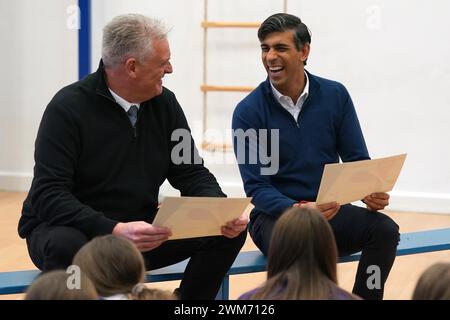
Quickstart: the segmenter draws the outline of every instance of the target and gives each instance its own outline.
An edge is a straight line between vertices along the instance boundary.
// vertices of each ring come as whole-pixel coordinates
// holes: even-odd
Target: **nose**
[[[170,62],[167,62],[166,67],[165,65],[164,73],[169,74],[173,72],[173,68]]]
[[[271,61],[276,59],[277,57],[276,51],[271,48],[267,53],[266,56],[267,61]]]

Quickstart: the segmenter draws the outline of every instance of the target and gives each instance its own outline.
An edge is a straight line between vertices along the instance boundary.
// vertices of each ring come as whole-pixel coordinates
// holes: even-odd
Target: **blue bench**
[[[439,229],[401,234],[401,239],[397,251],[397,256],[414,254],[445,250],[450,250],[450,227],[443,229]],[[234,275],[266,271],[267,261],[260,251],[248,251],[246,252],[240,252],[232,266],[225,277],[220,291],[217,297],[220,299],[229,299],[229,276]],[[37,270],[27,270],[24,271],[0,272],[0,294],[12,294],[23,293],[41,271]],[[181,280],[188,260],[163,268],[148,272],[146,278],[146,282],[159,282],[177,280]],[[361,253],[356,253],[352,255],[341,257],[338,262],[350,262],[359,260]]]

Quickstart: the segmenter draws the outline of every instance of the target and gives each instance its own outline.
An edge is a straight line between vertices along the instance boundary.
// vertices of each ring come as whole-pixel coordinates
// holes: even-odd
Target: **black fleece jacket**
[[[202,164],[174,164],[171,159],[171,151],[178,141],[171,141],[172,132],[176,129],[189,129],[185,116],[174,94],[164,87],[162,94],[142,103],[140,107],[136,124],[133,128],[124,109],[115,102],[106,85],[103,68],[101,64],[97,71],[83,79],[60,90],[50,102],[43,115],[35,144],[35,159],[34,176],[29,193],[24,203],[21,217],[18,228],[20,237],[25,238],[41,223],[58,226],[69,226],[79,229],[89,238],[99,235],[111,233],[117,223],[141,220],[152,222],[157,210],[159,188],[166,179],[185,196],[210,196],[225,197],[214,176]],[[191,160],[197,151],[193,146]],[[194,143],[189,133],[192,147]]]

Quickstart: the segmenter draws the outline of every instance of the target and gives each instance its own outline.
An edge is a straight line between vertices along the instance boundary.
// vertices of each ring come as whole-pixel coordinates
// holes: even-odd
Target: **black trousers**
[[[225,275],[230,268],[246,239],[247,232],[243,231],[238,237],[231,239],[221,236],[206,237],[180,240],[167,241],[157,248],[143,254],[146,266],[148,270],[156,269],[179,262],[187,258],[191,258],[186,268],[184,275],[177,293],[181,299],[211,299],[215,298]],[[47,271],[57,269],[65,269],[72,264],[72,260],[77,252],[89,239],[77,229],[60,226],[49,226],[42,224],[35,229],[27,239],[28,251],[33,262],[40,270]]]
[[[362,252],[357,271],[353,289],[353,293],[364,299],[383,299],[384,286],[396,256],[396,251],[400,236],[399,233],[399,227],[390,217],[378,212],[373,212],[361,207],[350,205],[343,205],[335,217],[329,221],[334,233],[338,249],[339,256],[346,256],[361,251]],[[267,255],[273,228],[277,218],[268,215],[259,213],[250,217],[249,232],[254,242],[263,253]],[[376,280],[372,281],[376,275],[376,271],[373,266],[378,267],[380,278],[380,286],[378,286]]]

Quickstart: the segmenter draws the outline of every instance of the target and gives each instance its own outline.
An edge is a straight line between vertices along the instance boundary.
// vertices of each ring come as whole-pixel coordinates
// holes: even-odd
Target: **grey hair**
[[[127,58],[132,57],[136,58],[141,63],[147,55],[152,53],[153,49],[153,39],[165,39],[169,31],[167,27],[159,20],[138,14],[127,14],[116,17],[104,27],[103,31],[102,54],[102,58],[103,62],[106,67],[114,67],[124,62]]]

